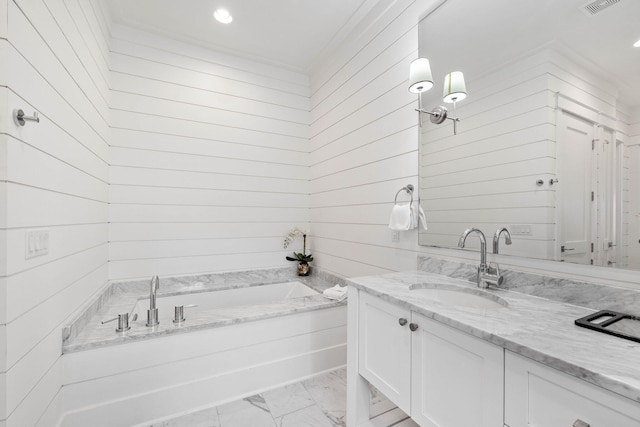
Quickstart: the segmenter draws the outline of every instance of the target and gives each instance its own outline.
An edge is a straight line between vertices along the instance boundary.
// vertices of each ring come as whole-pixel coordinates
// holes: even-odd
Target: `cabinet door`
[[[592,427],[640,427],[640,403],[612,393],[521,356],[506,351],[505,362],[505,423],[512,427],[571,427],[578,420]]]
[[[412,322],[418,325],[418,329],[412,334],[412,367],[413,371],[411,416],[421,427],[458,427],[462,426],[491,427],[503,425],[503,395],[504,349],[441,324],[413,312]]]
[[[358,368],[360,375],[381,391],[388,398],[407,414],[410,410],[410,352],[411,338],[409,330],[410,311],[365,293],[360,293],[360,300],[358,318],[359,333],[358,337],[359,343]]]

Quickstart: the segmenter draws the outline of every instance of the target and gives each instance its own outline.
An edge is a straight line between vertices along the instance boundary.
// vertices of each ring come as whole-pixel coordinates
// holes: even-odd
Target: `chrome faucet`
[[[500,285],[502,282],[502,277],[491,273],[491,270],[487,264],[486,259],[486,240],[482,231],[476,228],[469,228],[464,231],[461,236],[458,243],[458,247],[463,248],[465,247],[465,243],[467,236],[473,232],[478,234],[480,241],[480,264],[477,269],[476,282],[478,287],[485,289],[490,285]]]
[[[505,233],[505,242],[507,245],[511,245],[512,243],[511,237],[510,233],[507,228],[504,227],[497,229],[494,235],[493,240],[493,253],[498,255],[499,251],[499,241],[500,237],[503,232]]]
[[[158,317],[158,309],[156,306],[156,294],[159,287],[159,278],[157,275],[152,277],[150,284],[150,307],[147,311],[147,321],[146,326],[150,327],[155,326],[159,324]]]
[[[502,233],[505,233],[505,244],[510,245],[512,244],[511,235],[507,228],[503,227],[496,230],[494,234],[493,241],[493,253],[498,255],[499,251],[499,240]],[[498,263],[496,262],[495,270],[489,267],[489,272],[494,272],[497,277],[502,277],[500,271]],[[504,281],[502,279],[500,282]]]

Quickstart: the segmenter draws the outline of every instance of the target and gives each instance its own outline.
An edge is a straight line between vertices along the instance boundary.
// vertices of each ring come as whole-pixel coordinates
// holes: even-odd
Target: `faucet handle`
[[[477,272],[477,280],[478,286],[485,289],[491,286],[498,287],[502,285],[504,281],[504,277],[500,273],[498,265],[496,263],[496,268],[489,267],[488,265],[484,271],[479,266]]]
[[[485,273],[481,275],[480,280],[485,284],[486,284],[485,288],[491,286],[501,286],[505,278],[501,275],[486,273]]]
[[[118,327],[116,328],[116,332],[122,332],[130,330],[131,328],[129,324],[129,313],[120,313],[116,317],[106,320],[104,320],[100,323],[103,324],[108,323],[113,321],[118,320]],[[138,315],[135,313],[130,321],[135,321]]]
[[[184,309],[187,308],[197,307],[197,304],[189,304],[191,305],[186,305],[174,306],[174,318],[173,323],[175,324],[179,324],[185,321],[186,320],[184,316]]]

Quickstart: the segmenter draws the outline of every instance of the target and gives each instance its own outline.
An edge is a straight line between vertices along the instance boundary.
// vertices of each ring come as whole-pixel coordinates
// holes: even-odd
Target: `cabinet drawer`
[[[512,427],[572,427],[576,421],[580,420],[592,427],[640,427],[640,404],[624,397],[615,394],[586,382],[510,352],[505,353],[505,423]]]

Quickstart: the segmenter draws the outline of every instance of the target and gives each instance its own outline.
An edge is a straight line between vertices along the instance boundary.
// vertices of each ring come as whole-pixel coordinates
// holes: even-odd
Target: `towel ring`
[[[408,185],[402,188],[396,193],[394,201],[394,204],[397,204],[397,198],[399,194],[403,191],[405,191],[410,194],[411,198],[411,200],[410,202],[412,206],[413,202],[413,193],[414,187],[412,184],[408,184]]]

